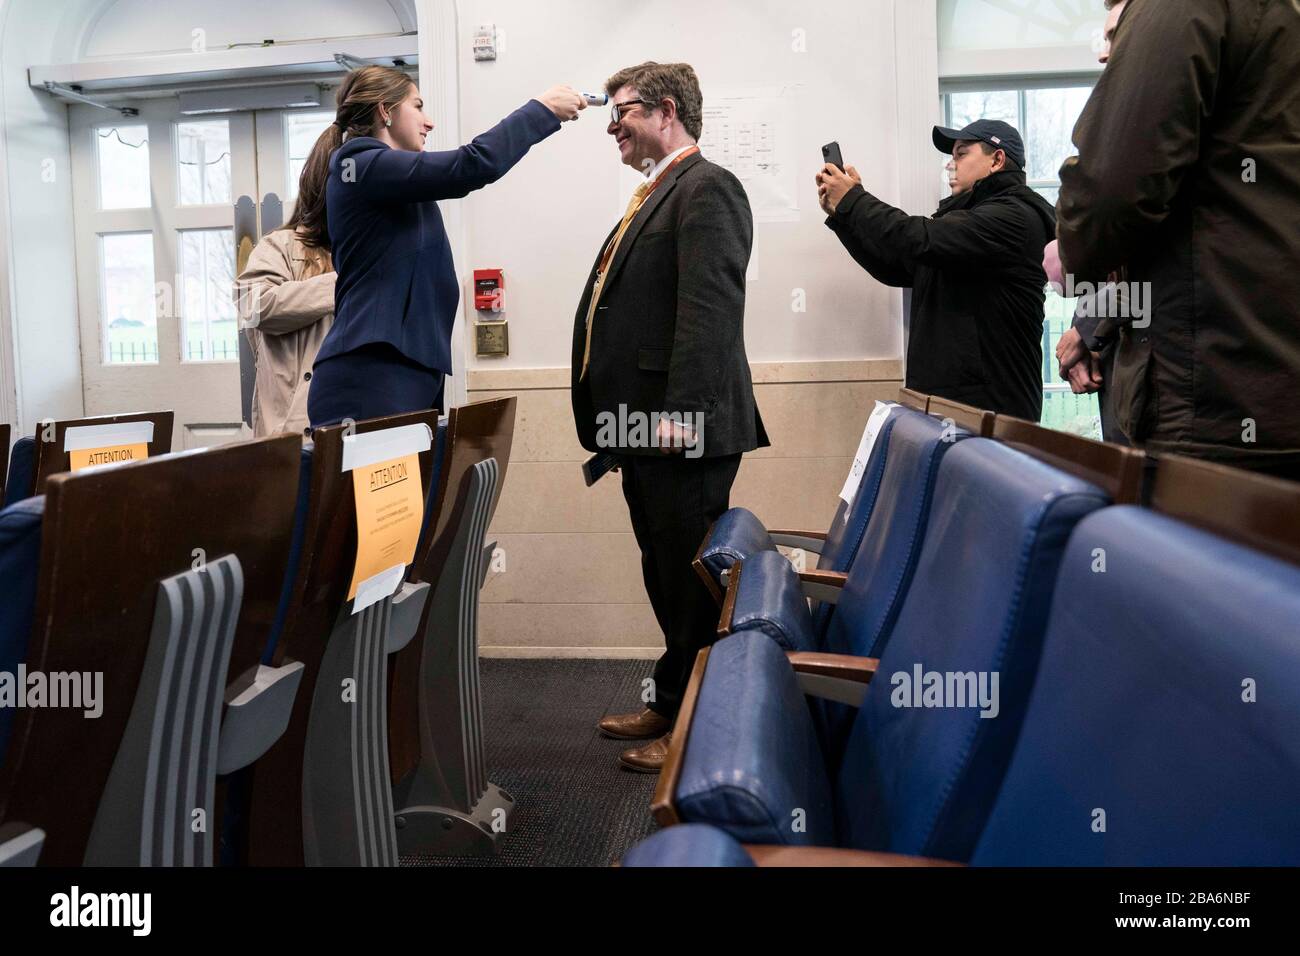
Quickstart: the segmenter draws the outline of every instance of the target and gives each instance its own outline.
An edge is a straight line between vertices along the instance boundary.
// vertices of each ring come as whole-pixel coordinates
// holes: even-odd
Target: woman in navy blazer
[[[335,319],[312,368],[308,410],[312,427],[441,407],[444,376],[452,371],[450,343],[461,291],[437,200],[460,198],[501,178],[537,143],[559,130],[562,120],[576,119],[586,100],[570,87],[557,87],[529,102],[466,146],[443,152],[423,152],[424,141],[431,128],[417,87],[405,73],[388,67],[368,66],[349,73],[337,92],[337,120],[318,139],[306,166],[325,181],[323,208],[312,212],[326,220],[336,272]]]

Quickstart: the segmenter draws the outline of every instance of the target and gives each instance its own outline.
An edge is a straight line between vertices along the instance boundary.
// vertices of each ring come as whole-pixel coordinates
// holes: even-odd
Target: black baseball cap
[[[937,149],[946,154],[951,154],[957,141],[980,141],[1003,151],[1022,170],[1025,166],[1025,149],[1020,133],[1010,124],[995,120],[980,119],[971,123],[962,130],[958,130],[936,126],[933,131],[933,142]]]

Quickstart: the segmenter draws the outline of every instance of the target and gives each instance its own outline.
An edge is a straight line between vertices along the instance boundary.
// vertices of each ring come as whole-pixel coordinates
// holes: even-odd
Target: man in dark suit
[[[729,508],[729,494],[743,453],[769,444],[754,399],[743,334],[746,274],[752,245],[753,223],[747,196],[735,176],[701,156],[695,143],[702,130],[702,95],[690,65],[650,63],[619,71],[605,84],[613,105],[609,127],[623,162],[646,175],[623,219],[606,240],[589,277],[576,314],[573,345],[572,400],[579,439],[587,450],[617,454],[632,525],[641,551],[645,589],[667,644],[641,712],[604,718],[598,725],[604,734],[620,739],[652,739],[649,744],[623,752],[621,762],[632,769],[657,773],[666,757],[672,727],[697,651],[715,640],[718,613],[716,604],[691,567],[709,525]]]

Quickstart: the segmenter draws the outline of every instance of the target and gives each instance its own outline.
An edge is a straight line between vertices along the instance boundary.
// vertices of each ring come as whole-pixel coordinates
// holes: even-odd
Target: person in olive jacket
[[[1116,31],[1110,59],[1073,133],[1079,156],[1067,161],[1061,172],[1058,239],[1062,270],[1080,282],[1097,282],[1123,264],[1127,280],[1150,291],[1149,315],[1122,328],[1112,385],[1118,422],[1128,436],[1155,456],[1175,452],[1300,481],[1300,139],[1300,6],[1293,0],[1179,0],[1129,0]]]
[[[980,119],[959,130],[936,127],[932,136],[937,149],[951,154],[950,195],[932,217],[912,216],[867,193],[855,168],[826,165],[816,178],[828,225],[857,262],[882,284],[913,288],[905,383],[911,389],[1034,422],[1040,420],[1043,400],[1042,351],[1046,277],[1042,264],[1043,248],[1056,232],[1052,206],[1026,185],[1024,145],[1017,130],[1004,122]]]

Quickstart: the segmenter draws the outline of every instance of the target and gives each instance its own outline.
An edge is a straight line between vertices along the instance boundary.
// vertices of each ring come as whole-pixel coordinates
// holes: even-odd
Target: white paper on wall
[[[698,145],[704,157],[735,174],[746,190],[755,222],[790,222],[799,220],[798,188],[790,111],[790,93],[794,88],[771,88],[739,90],[715,94],[706,90],[703,111],[703,133]],[[644,181],[644,174],[625,166],[618,179],[619,191],[615,221],[622,216],[637,186]]]
[[[706,95],[703,110],[703,132],[699,143],[702,155],[735,174],[747,191],[755,222],[790,222],[799,220],[798,190],[788,90],[753,90]]]

